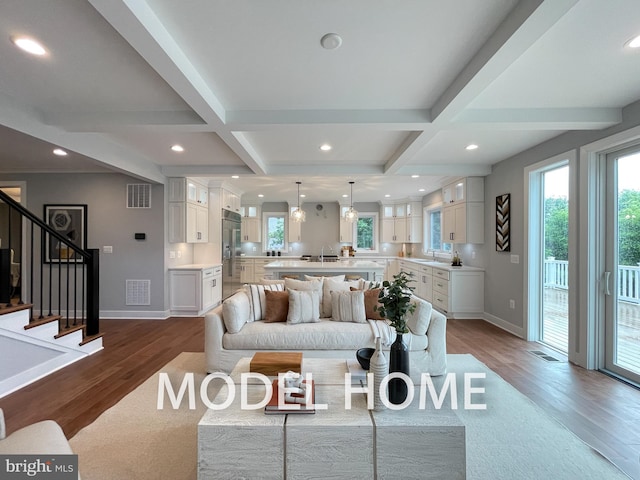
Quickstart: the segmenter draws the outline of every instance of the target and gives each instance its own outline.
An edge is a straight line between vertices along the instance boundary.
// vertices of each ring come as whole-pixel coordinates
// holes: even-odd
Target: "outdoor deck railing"
[[[640,266],[619,266],[617,279],[618,281],[618,300],[640,304]],[[562,289],[568,289],[568,261],[546,259],[544,263],[544,286]]]

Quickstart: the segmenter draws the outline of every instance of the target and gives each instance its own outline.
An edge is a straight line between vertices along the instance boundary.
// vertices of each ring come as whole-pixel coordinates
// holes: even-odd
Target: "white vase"
[[[373,373],[374,377],[374,410],[379,411],[385,408],[382,402],[380,394],[380,385],[383,380],[388,374],[389,370],[388,366],[388,362],[381,348],[381,341],[380,337],[376,337],[376,349],[370,360],[370,373]]]

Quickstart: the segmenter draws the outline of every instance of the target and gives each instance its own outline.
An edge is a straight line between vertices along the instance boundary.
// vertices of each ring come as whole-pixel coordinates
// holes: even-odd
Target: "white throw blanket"
[[[368,320],[373,332],[374,338],[380,337],[381,341],[381,345],[385,347],[389,347],[396,338],[395,329],[390,326],[385,320]]]

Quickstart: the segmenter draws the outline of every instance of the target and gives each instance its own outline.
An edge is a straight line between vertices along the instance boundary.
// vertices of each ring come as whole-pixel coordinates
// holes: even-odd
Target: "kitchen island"
[[[379,281],[383,281],[384,270],[384,266],[372,261],[347,259],[341,259],[338,261],[329,261],[319,262],[303,261],[281,260],[269,263],[264,266],[266,278],[281,279],[287,277],[292,278],[296,278],[304,280],[304,275],[323,276],[347,275],[350,278],[363,278],[364,280]]]

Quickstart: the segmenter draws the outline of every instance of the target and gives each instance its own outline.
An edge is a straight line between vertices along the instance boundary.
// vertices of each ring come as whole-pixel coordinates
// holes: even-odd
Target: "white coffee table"
[[[198,476],[200,480],[232,478],[289,479],[332,478],[359,479],[386,478],[435,478],[464,479],[466,475],[465,428],[453,410],[418,410],[418,391],[412,406],[400,411],[385,410],[381,412],[367,411],[365,394],[353,394],[351,411],[344,408],[344,375],[347,371],[345,359],[325,359],[303,358],[303,372],[312,372],[316,386],[316,404],[328,404],[328,410],[319,410],[314,414],[265,415],[262,410],[241,410],[240,405],[240,374],[249,371],[249,357],[240,360],[231,374],[233,380],[238,386],[235,400],[228,409],[207,411],[198,424]],[[249,402],[255,402],[264,396],[264,386],[253,381],[247,388]],[[225,385],[213,402],[219,405],[229,394]],[[412,362],[412,377],[418,382],[420,370],[419,362]]]

